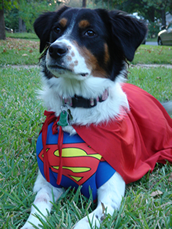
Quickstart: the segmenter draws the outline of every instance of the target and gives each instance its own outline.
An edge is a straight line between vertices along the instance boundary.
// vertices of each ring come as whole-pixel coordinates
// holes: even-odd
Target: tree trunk
[[[19,32],[26,32],[26,27],[24,22],[20,17],[19,19]]]
[[[86,0],[83,0],[82,7],[86,8]]]
[[[22,24],[22,20],[23,19],[19,18],[19,32],[22,32],[22,27],[23,29]]]
[[[154,7],[150,7],[148,10],[147,15],[148,13],[149,19],[151,22],[155,22],[154,21],[155,16],[154,18],[155,12],[155,8]]]
[[[6,38],[5,32],[5,28],[4,13],[4,9],[3,0],[1,5],[0,3],[0,40],[5,40]]]
[[[161,13],[162,17],[162,25],[165,26],[166,26],[166,14],[165,9],[162,9]]]

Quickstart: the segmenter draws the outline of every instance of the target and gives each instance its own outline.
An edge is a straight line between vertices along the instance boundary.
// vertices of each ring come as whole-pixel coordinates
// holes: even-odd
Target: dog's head
[[[144,24],[122,12],[118,11],[113,11],[109,12],[102,9],[94,9],[96,10],[63,7],[56,12],[48,12],[40,16],[34,23],[34,28],[36,33],[40,39],[40,52],[44,52],[43,59],[45,75],[49,78],[54,77],[60,77],[60,76],[82,80],[88,77],[98,77],[109,78],[113,81],[124,67],[126,60],[131,61],[133,60],[136,49],[142,42],[146,34],[146,28]]]

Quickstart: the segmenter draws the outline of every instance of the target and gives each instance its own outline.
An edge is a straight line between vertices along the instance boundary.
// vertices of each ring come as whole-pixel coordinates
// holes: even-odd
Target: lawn
[[[32,192],[33,185],[37,174],[37,167],[35,151],[36,142],[44,117],[43,115],[44,109],[36,97],[36,91],[40,86],[40,80],[39,69],[35,68],[12,68],[6,66],[13,64],[13,59],[18,59],[18,52],[14,56],[5,63],[6,67],[0,68],[0,164],[0,224],[3,229],[12,229],[20,228],[27,218],[30,211],[30,207],[35,195]],[[159,228],[164,228],[168,229],[172,228],[172,169],[171,165],[167,164],[165,166],[157,165],[153,173],[149,173],[140,180],[127,186],[126,194],[124,198],[119,212],[115,212],[112,217],[108,216],[104,221],[101,228],[122,228],[144,228],[148,229]],[[71,229],[76,222],[90,212],[96,207],[92,202],[90,197],[89,201],[85,197],[81,196],[79,191],[75,193],[72,191],[67,190],[57,203],[54,205],[52,213],[49,216],[47,222],[44,220],[43,229],[56,228],[66,228]],[[137,68],[135,67],[130,69],[129,76],[129,82],[137,85],[151,93],[158,99],[162,101],[172,100],[172,92],[171,88],[172,70],[161,67],[155,68]],[[28,44],[34,44],[28,40],[22,47],[27,50],[31,49]],[[37,46],[32,50],[39,56],[36,50],[39,44],[33,43]],[[20,64],[26,64],[23,56],[23,63],[20,59]],[[0,51],[0,59],[5,55]],[[29,64],[34,64],[30,58]],[[38,62],[35,55],[35,63]]]
[[[139,64],[137,63],[144,64],[172,64],[172,46],[157,46],[145,45],[141,45],[137,50],[135,54],[135,57],[132,63],[135,64]]]
[[[15,38],[22,39],[33,40],[33,41],[37,40],[38,42],[38,38],[36,34],[34,33],[29,33],[25,32],[21,33],[10,33],[6,32],[6,37],[9,38]]]
[[[39,52],[39,43],[40,42],[26,39],[20,39],[8,38],[4,41],[0,40],[0,68],[1,66],[14,65],[29,65],[38,64]]]

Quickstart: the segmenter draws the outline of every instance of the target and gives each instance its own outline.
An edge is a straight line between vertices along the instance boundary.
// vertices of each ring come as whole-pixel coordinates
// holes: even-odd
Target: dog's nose
[[[49,53],[52,58],[56,58],[63,57],[68,51],[68,49],[65,45],[61,44],[52,44],[49,48]]]

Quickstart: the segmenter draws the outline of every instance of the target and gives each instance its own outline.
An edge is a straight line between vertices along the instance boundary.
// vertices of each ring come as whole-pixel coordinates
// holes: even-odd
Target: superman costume
[[[81,192],[83,195],[89,198],[90,194],[88,189],[91,188],[93,200],[96,200],[97,196],[97,189],[107,181],[116,172],[108,163],[103,160],[101,155],[97,153],[80,138],[78,134],[71,136],[67,132],[63,132],[63,143],[62,156],[60,159],[58,143],[59,131],[53,132],[53,121],[48,127],[46,143],[46,152],[48,155],[48,160],[50,165],[49,172],[49,182],[55,187],[66,187],[64,188],[72,187],[76,188],[80,185],[82,185]],[[45,178],[44,169],[44,154],[42,140],[42,133],[38,136],[37,145],[37,155],[38,165],[41,172]],[[62,162],[62,177],[61,177],[58,186],[59,166],[61,160]],[[107,173],[103,172],[107,170]]]
[[[100,175],[96,172],[89,178],[87,177],[86,182],[82,183],[82,185],[86,184],[86,196],[88,196],[88,187],[91,186],[94,200],[96,197],[96,192],[97,188],[104,184],[114,173],[116,171],[121,175],[126,183],[127,184],[138,180],[148,172],[153,170],[156,163],[166,163],[167,159],[172,164],[172,120],[164,108],[155,98],[145,91],[133,85],[125,83],[122,87],[127,96],[129,102],[130,110],[125,112],[127,113],[118,120],[114,119],[106,123],[101,123],[97,125],[92,124],[87,126],[72,125],[78,135],[76,136],[77,140],[75,140],[79,147],[83,144],[91,150],[88,154],[92,155],[95,154],[98,161],[93,165],[93,171],[101,171]],[[54,185],[57,179],[58,186],[62,184],[64,175],[63,174],[63,160],[59,160],[58,178],[56,174],[54,182],[50,179],[50,174],[53,170],[48,158],[49,148],[49,144],[55,144],[51,143],[50,130],[57,131],[57,123],[58,117],[55,117],[54,112],[44,112],[47,117],[44,124],[43,123],[42,132],[38,139],[37,145],[41,145],[37,151],[38,162],[41,171],[45,178]],[[58,132],[59,137],[58,142],[59,157],[63,158],[62,150],[65,145],[66,133],[63,132],[61,127]],[[73,175],[69,178],[76,184],[71,186],[80,185],[82,179],[76,182],[75,177]],[[87,185],[87,181],[92,178],[94,176],[94,182]],[[100,167],[103,162],[108,168]],[[100,177],[100,183],[97,181],[97,177]],[[88,168],[88,165],[84,166],[81,168]],[[100,161],[103,157],[104,162]],[[85,196],[85,192],[83,189],[83,193]],[[104,178],[100,176],[105,175]]]

